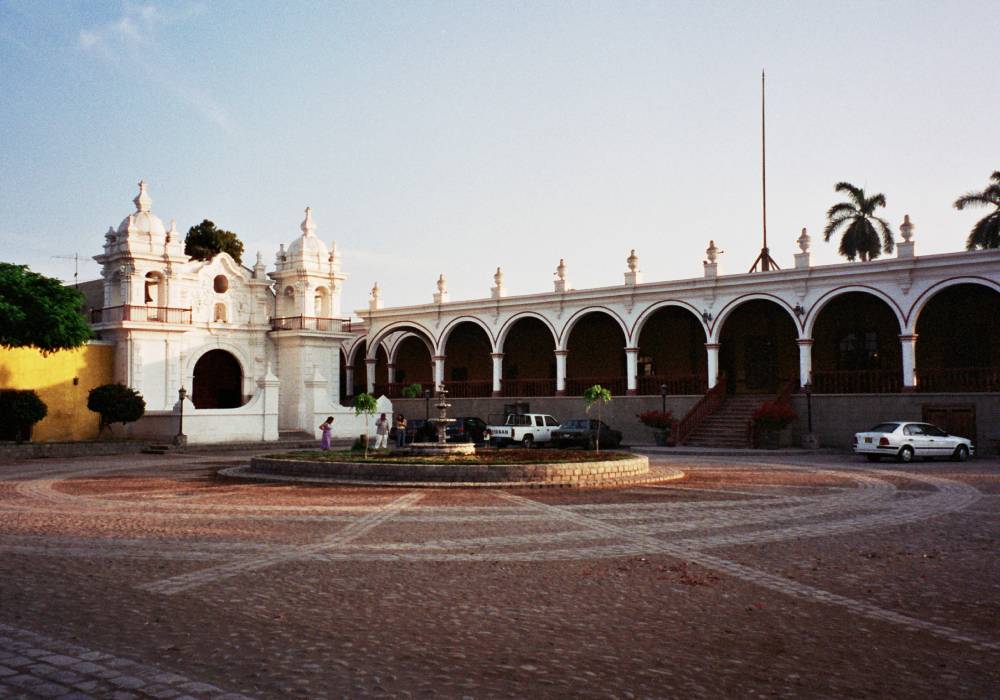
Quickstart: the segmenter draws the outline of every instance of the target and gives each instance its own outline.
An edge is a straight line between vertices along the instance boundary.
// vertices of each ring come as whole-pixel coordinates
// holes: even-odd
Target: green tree
[[[139,392],[120,383],[114,383],[95,387],[89,392],[87,404],[88,409],[100,415],[100,431],[114,423],[119,422],[123,424],[136,421],[144,415],[145,407],[145,401]]]
[[[612,397],[611,392],[600,385],[594,385],[585,390],[583,395],[586,405],[586,412],[589,413],[595,403],[598,407],[598,428],[595,437],[595,451],[599,452],[599,439],[600,433],[601,411],[603,404],[611,401]]]
[[[403,398],[419,398],[422,394],[423,389],[421,383],[413,383],[403,388],[402,392]]]
[[[959,210],[963,210],[967,206],[994,206],[995,210],[988,214],[974,225],[967,239],[966,244],[968,250],[994,248],[1000,247],[1000,171],[994,171],[990,177],[991,183],[981,192],[970,192],[958,198],[954,203],[954,207]]]
[[[368,393],[362,393],[355,396],[354,401],[355,415],[365,414],[365,430],[364,453],[364,458],[367,459],[369,442],[369,425],[371,417],[377,410],[377,403],[375,397]]]
[[[82,311],[84,300],[83,295],[76,289],[65,286],[58,280],[30,271],[26,266],[0,262],[0,347],[35,347],[45,355],[59,350],[76,348],[85,343],[92,335]]]
[[[34,390],[25,390],[5,389],[0,391],[0,440],[14,440],[19,443],[30,439],[33,426],[47,415],[47,407]]]
[[[210,260],[220,252],[227,252],[237,263],[241,263],[244,246],[235,233],[217,228],[213,222],[206,219],[200,224],[189,229],[185,239],[185,254],[197,260]]]
[[[859,257],[863,261],[873,260],[879,257],[881,252],[890,253],[894,250],[894,242],[892,230],[887,222],[874,214],[875,209],[886,206],[885,195],[880,193],[867,198],[864,190],[846,182],[840,182],[835,187],[835,191],[849,194],[849,201],[834,204],[827,212],[828,223],[824,231],[824,241],[828,242],[834,233],[846,226],[840,241],[839,253],[852,261]],[[881,231],[881,247],[879,234],[876,227]]]

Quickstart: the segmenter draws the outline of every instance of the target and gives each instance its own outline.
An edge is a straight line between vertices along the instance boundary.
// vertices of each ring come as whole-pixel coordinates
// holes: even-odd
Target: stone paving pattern
[[[34,461],[0,465],[0,697],[128,698],[441,697],[723,697],[1000,698],[1000,463],[988,461],[869,465],[845,456],[743,458],[650,456],[653,477],[684,469],[684,479],[616,489],[530,490],[405,490],[238,483],[214,477],[216,469],[247,463],[249,454],[207,453]]]

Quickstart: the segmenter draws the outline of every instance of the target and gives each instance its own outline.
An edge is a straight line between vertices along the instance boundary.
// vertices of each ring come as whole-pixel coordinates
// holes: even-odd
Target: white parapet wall
[[[331,435],[335,438],[355,438],[366,433],[372,438],[375,433],[375,422],[383,412],[391,421],[393,417],[393,404],[386,396],[380,396],[376,403],[376,411],[373,415],[356,414],[354,408],[337,405],[332,406],[327,410],[314,412],[314,433],[319,440],[321,434],[318,426],[329,416],[334,416],[334,421]]]

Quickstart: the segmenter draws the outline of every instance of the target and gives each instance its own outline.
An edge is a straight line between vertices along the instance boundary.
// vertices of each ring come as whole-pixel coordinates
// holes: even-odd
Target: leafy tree
[[[189,229],[185,239],[185,254],[197,260],[210,260],[220,252],[227,252],[237,263],[241,263],[244,246],[235,233],[217,228],[213,222],[206,219],[200,224]]]
[[[422,385],[419,383],[413,383],[403,388],[402,392],[403,398],[419,398],[422,394]]]
[[[81,311],[84,303],[83,295],[76,289],[65,286],[58,280],[30,271],[26,266],[0,262],[0,347],[35,347],[45,355],[60,350],[79,347],[91,337],[90,329]]]
[[[961,210],[968,206],[993,206],[997,208],[977,222],[973,227],[967,239],[966,244],[968,250],[994,248],[1000,247],[1000,171],[994,171],[990,177],[991,183],[981,192],[970,192],[958,198],[953,204],[956,209]]]
[[[33,426],[47,415],[47,407],[34,390],[25,390],[5,389],[0,391],[0,440],[14,440],[19,443],[30,439]]]
[[[362,393],[355,396],[354,401],[355,415],[365,414],[365,431],[364,458],[367,459],[369,442],[369,425],[371,416],[377,411],[377,403],[375,397],[368,393]]]
[[[146,403],[139,392],[120,383],[112,383],[93,388],[89,393],[87,407],[92,411],[100,414],[100,431],[114,423],[119,422],[123,424],[136,421],[144,415]]]
[[[863,261],[873,260],[879,257],[881,252],[890,253],[894,250],[893,234],[888,222],[874,214],[876,208],[885,206],[886,202],[884,194],[876,194],[867,198],[864,190],[846,182],[840,182],[835,187],[835,191],[847,193],[850,200],[833,205],[827,212],[828,223],[824,231],[824,241],[828,242],[833,234],[846,225],[846,229],[840,240],[839,253],[852,261],[859,257]],[[876,224],[881,233],[881,251],[879,234],[876,229]]]
[[[595,438],[595,451],[599,452],[599,445],[601,410],[602,405],[611,401],[612,397],[611,392],[600,385],[594,385],[584,391],[583,395],[586,405],[586,412],[589,414],[591,408],[596,403],[598,407],[598,419],[599,423]]]

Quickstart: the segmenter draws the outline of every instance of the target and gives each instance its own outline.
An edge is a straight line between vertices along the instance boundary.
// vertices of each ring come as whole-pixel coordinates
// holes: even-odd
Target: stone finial
[[[905,214],[903,223],[900,226],[900,230],[901,236],[905,242],[910,243],[913,233],[914,225],[910,222],[910,218],[908,214]]]
[[[714,240],[710,240],[710,244],[706,250],[707,262],[709,264],[716,264],[718,259],[718,255],[722,254],[724,251],[719,250],[715,244]]]
[[[380,299],[380,288],[377,280],[371,290],[371,299],[376,300]]]
[[[371,296],[369,302],[369,309],[373,311],[383,308],[383,303],[381,299],[380,287],[377,280],[371,290]]]
[[[313,221],[310,207],[306,207],[305,212],[305,217],[300,227],[305,236],[313,235],[316,227]]]
[[[495,273],[493,277],[495,286],[499,288],[503,286],[504,276],[501,267],[498,266]]]
[[[286,255],[285,244],[281,243],[279,246],[279,250],[276,256],[276,264],[281,265],[286,259]]]
[[[438,291],[433,296],[434,302],[439,304],[447,302],[449,297],[446,285],[446,280],[444,274],[440,274],[436,284]]]
[[[561,258],[557,267],[554,273],[557,279],[561,281],[565,281],[566,277],[566,265],[563,258]]]
[[[176,239],[179,233],[176,227],[176,219],[171,219],[170,227],[166,234],[166,240],[168,243]]]
[[[630,272],[635,273],[638,268],[638,257],[636,254],[635,249],[631,249],[630,254],[627,259],[627,265]]]
[[[638,268],[639,259],[634,249],[632,249],[627,259],[628,272],[625,273],[625,285],[633,287],[642,282],[641,273]]]
[[[808,234],[806,227],[802,228],[800,237],[797,240],[799,246],[802,253],[808,253],[810,248],[811,238]]]
[[[129,214],[128,219],[128,223],[126,229],[129,234],[133,233],[135,230],[135,218],[134,214]]]
[[[144,180],[140,180],[138,184],[140,189],[138,194],[133,201],[136,207],[136,212],[149,212],[151,205],[151,198],[148,193],[146,184]]]
[[[116,232],[115,227],[109,226],[108,230],[105,234],[105,238],[110,242],[114,241],[116,236]]]

